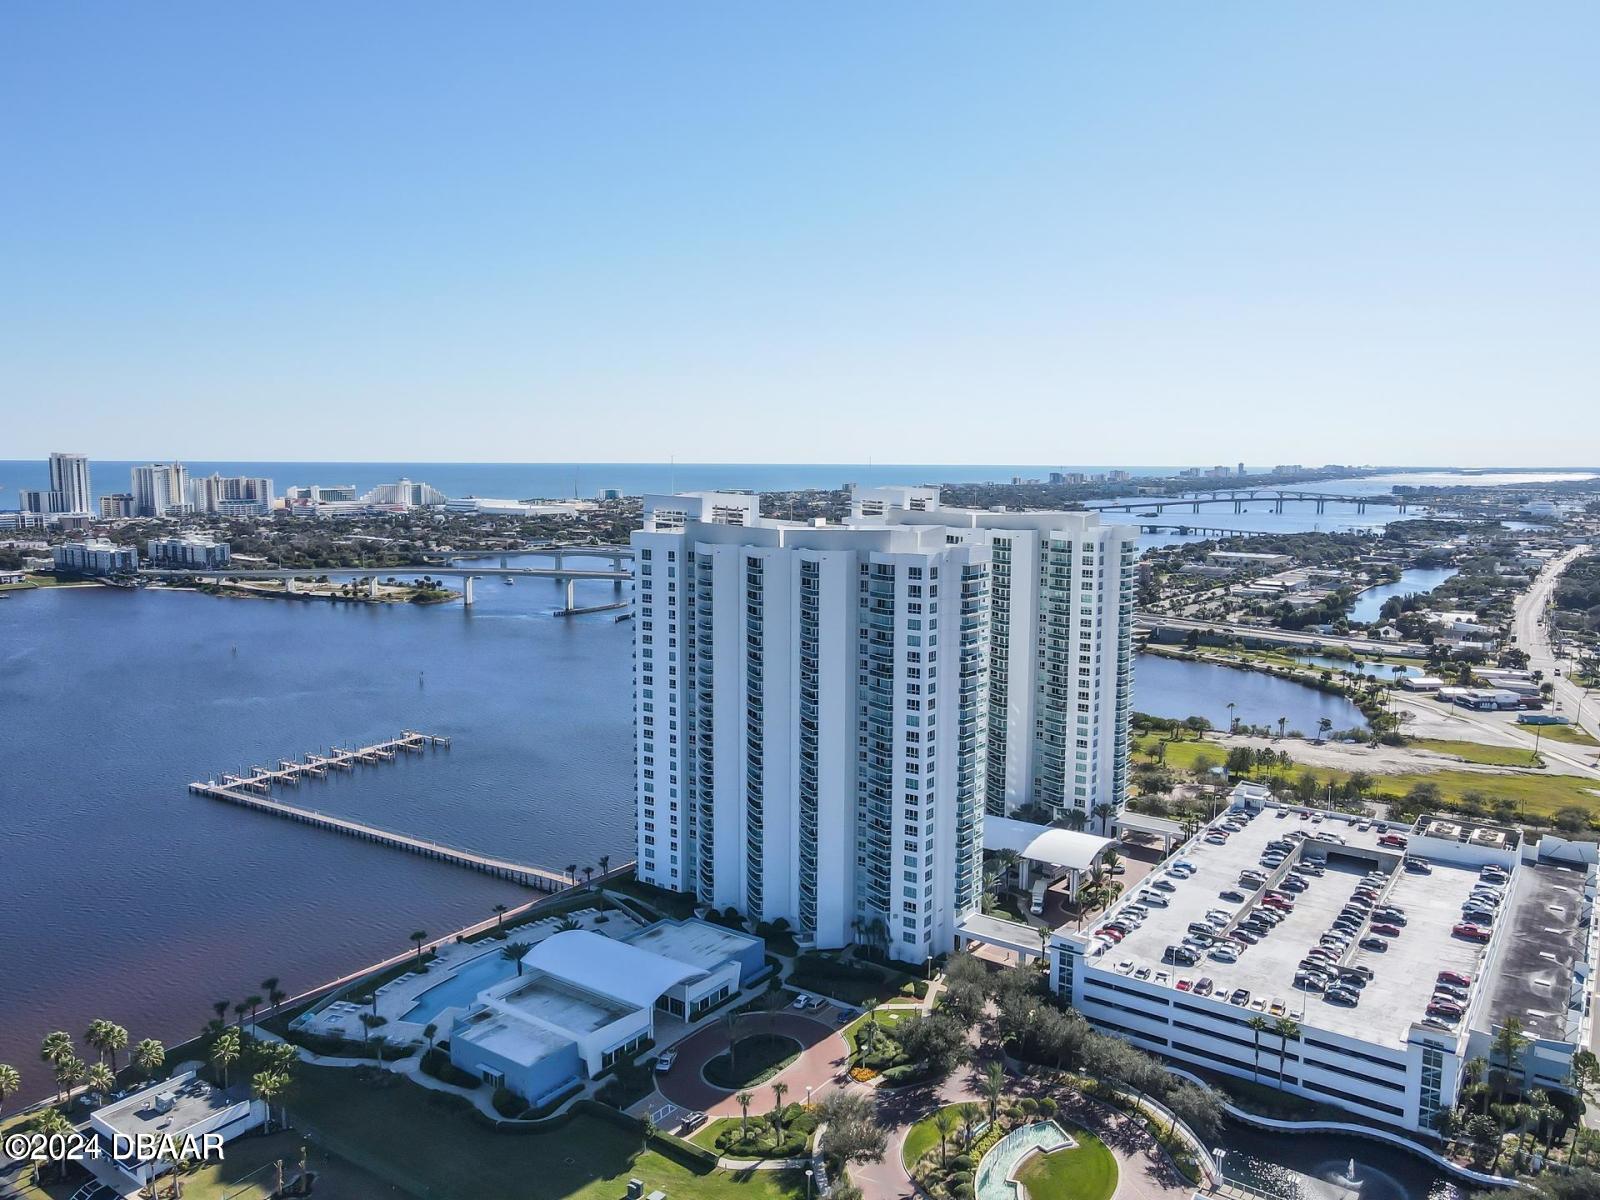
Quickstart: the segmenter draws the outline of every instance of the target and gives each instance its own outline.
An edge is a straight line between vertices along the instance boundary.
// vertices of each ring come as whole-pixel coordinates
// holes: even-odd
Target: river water
[[[192,796],[185,784],[249,765],[396,734],[405,726],[453,736],[453,748],[307,783],[287,795],[294,802],[452,844],[554,868],[632,857],[631,628],[610,614],[556,619],[565,591],[553,581],[522,579],[513,587],[480,579],[475,608],[341,605],[144,590],[40,589],[0,598],[0,890],[6,909],[0,932],[0,1059],[23,1070],[26,1096],[49,1089],[37,1042],[51,1028],[80,1033],[98,1015],[170,1042],[199,1030],[214,999],[241,999],[272,975],[294,992],[409,946],[410,931],[447,932],[531,893],[477,874]],[[579,583],[579,604],[610,600],[609,582]]]
[[[1137,657],[1133,708],[1148,715],[1180,719],[1193,715],[1204,716],[1215,728],[1228,729],[1230,720],[1229,702],[1236,704],[1232,714],[1241,724],[1277,727],[1280,717],[1287,718],[1286,730],[1315,735],[1320,717],[1330,718],[1336,731],[1366,726],[1366,721],[1358,708],[1345,698],[1264,673],[1143,653]]]
[[[1392,597],[1428,593],[1456,575],[1458,571],[1454,568],[1413,568],[1403,571],[1400,579],[1394,583],[1375,586],[1360,593],[1352,607],[1349,616],[1351,620],[1368,623],[1378,620],[1383,604]]]

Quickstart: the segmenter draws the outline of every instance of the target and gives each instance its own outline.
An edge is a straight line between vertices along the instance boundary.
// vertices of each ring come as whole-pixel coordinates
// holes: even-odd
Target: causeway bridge
[[[474,583],[475,579],[491,577],[555,579],[566,586],[566,605],[556,615],[575,615],[626,607],[627,601],[620,599],[605,605],[577,607],[575,603],[575,582],[583,580],[607,580],[613,582],[613,591],[620,594],[624,583],[633,578],[632,571],[619,565],[611,569],[599,567],[519,567],[484,565],[460,566],[419,564],[366,569],[354,568],[253,569],[241,568],[139,568],[140,578],[196,578],[208,580],[286,580],[292,593],[294,580],[319,575],[368,578],[370,594],[375,595],[379,578],[395,575],[421,575],[463,579],[463,603],[468,606],[475,604]]]
[[[1353,505],[1358,513],[1365,513],[1369,505],[1396,507],[1399,513],[1407,513],[1411,499],[1400,495],[1345,495],[1305,491],[1270,489],[1219,489],[1211,492],[1198,492],[1180,496],[1154,496],[1132,501],[1084,501],[1083,507],[1092,511],[1137,513],[1161,515],[1168,509],[1200,512],[1202,506],[1231,505],[1235,514],[1243,513],[1249,503],[1272,503],[1272,512],[1282,514],[1286,503],[1314,503],[1316,513],[1323,514],[1328,504]]]
[[[307,755],[303,760],[281,760],[276,767],[253,767],[244,775],[226,774],[217,779],[189,783],[189,792],[258,812],[471,869],[548,893],[574,885],[575,880],[549,869],[472,852],[281,801],[270,796],[273,785],[298,784],[304,779],[325,777],[329,771],[352,771],[361,765],[393,761],[399,754],[420,754],[435,748],[449,748],[450,738],[407,730],[395,737],[364,746]]]

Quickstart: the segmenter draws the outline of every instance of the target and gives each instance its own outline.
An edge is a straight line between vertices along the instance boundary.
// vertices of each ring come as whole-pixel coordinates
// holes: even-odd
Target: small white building
[[[177,1158],[201,1159],[205,1136],[222,1139],[210,1145],[222,1145],[264,1124],[269,1116],[266,1104],[241,1091],[218,1089],[189,1071],[150,1086],[90,1114],[90,1133],[99,1135],[104,1152],[98,1166],[110,1168],[137,1188],[172,1168]]]

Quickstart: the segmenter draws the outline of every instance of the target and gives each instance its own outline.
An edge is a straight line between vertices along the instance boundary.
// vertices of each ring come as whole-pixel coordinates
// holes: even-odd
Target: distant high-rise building
[[[134,515],[142,517],[159,517],[182,514],[193,510],[189,493],[187,468],[181,463],[138,465],[131,470],[131,493],[134,499]]]
[[[1241,477],[1247,475],[1246,463],[1240,462],[1237,465],[1237,475]]]
[[[230,544],[196,535],[186,535],[148,540],[145,554],[152,565],[167,567],[186,567],[219,569],[227,566],[230,560]]]
[[[109,575],[131,573],[138,568],[138,556],[135,547],[118,545],[104,539],[91,538],[78,542],[69,542],[51,548],[57,572],[90,575]]]
[[[427,484],[403,478],[392,484],[378,485],[361,496],[361,503],[376,505],[397,505],[405,508],[426,506],[443,505],[448,499],[443,493]]]
[[[213,472],[213,475],[193,479],[188,487],[194,512],[232,516],[267,515],[274,505],[273,480],[262,477],[225,477]]]
[[[99,497],[99,515],[104,520],[112,520],[132,517],[134,513],[133,496],[129,493],[110,493]]]
[[[58,495],[60,507],[56,511],[67,513],[88,513],[93,511],[93,504],[88,459],[85,455],[56,452],[49,455],[50,490]]]

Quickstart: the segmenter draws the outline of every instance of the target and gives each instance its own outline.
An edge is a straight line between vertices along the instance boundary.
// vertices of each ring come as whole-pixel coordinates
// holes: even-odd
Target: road
[[[1517,603],[1513,620],[1513,631],[1516,644],[1530,655],[1529,669],[1543,671],[1545,676],[1554,686],[1553,699],[1558,702],[1558,710],[1592,735],[1600,737],[1600,695],[1585,697],[1582,689],[1570,682],[1566,673],[1571,664],[1558,662],[1551,646],[1547,617],[1549,605],[1560,576],[1572,562],[1588,552],[1588,547],[1577,547],[1553,560],[1539,575]]]
[[[1317,647],[1344,647],[1362,657],[1388,655],[1423,659],[1428,648],[1418,643],[1378,641],[1324,634],[1314,634],[1283,630],[1273,627],[1209,621],[1140,611],[1135,614],[1135,624],[1144,628],[1207,632],[1306,649]]]

